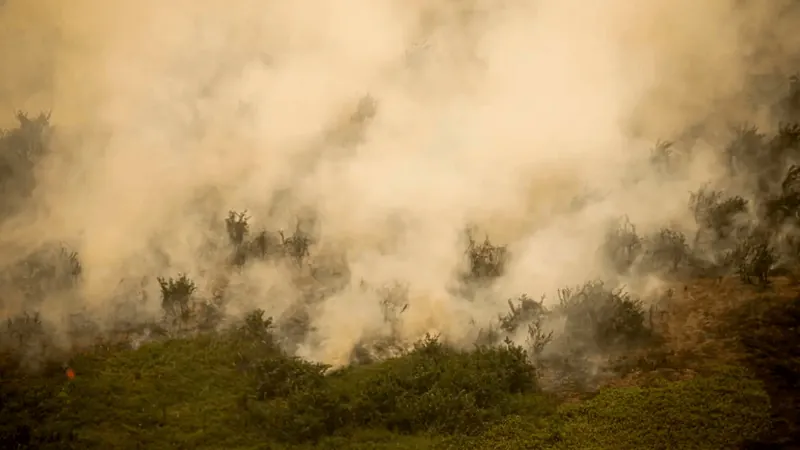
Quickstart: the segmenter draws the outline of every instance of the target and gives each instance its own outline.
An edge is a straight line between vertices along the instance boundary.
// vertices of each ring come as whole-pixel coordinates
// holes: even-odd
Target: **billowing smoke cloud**
[[[53,155],[41,165],[33,206],[4,223],[0,239],[6,264],[45,241],[66,241],[79,252],[85,276],[79,301],[68,308],[104,308],[124,280],[185,271],[199,279],[213,273],[220,261],[200,256],[211,237],[208,218],[224,216],[228,209],[249,210],[254,226],[292,228],[294,217],[308,209],[318,216],[317,248],[345,255],[353,287],[328,298],[314,310],[314,331],[302,349],[305,356],[339,363],[363,337],[384,333],[377,294],[356,286],[402,282],[409,286],[409,304],[402,330],[410,338],[435,330],[456,340],[471,333],[470,323],[489,320],[506,307],[504,297],[527,292],[535,296],[606,273],[595,253],[604,236],[607,222],[625,214],[646,231],[674,223],[687,225],[686,193],[716,176],[716,164],[699,141],[685,174],[667,181],[654,178],[644,163],[656,139],[676,137],[708,119],[764,121],[769,115],[744,93],[754,75],[785,71],[781,64],[800,47],[780,2],[657,0],[651,2],[554,0],[402,1],[398,0],[194,1],[7,0],[0,8],[0,103],[13,120],[13,109],[49,109],[58,132]],[[453,293],[452,282],[463,263],[462,230],[469,223],[509,246],[513,259],[489,300],[468,302]],[[233,303],[280,315],[299,295],[284,268],[264,265],[249,267],[232,282]],[[569,209],[570,201],[588,192],[603,199],[579,210]]]

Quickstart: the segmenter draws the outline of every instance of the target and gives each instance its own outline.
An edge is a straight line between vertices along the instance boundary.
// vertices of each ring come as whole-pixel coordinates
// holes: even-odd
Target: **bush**
[[[468,260],[468,272],[464,277],[467,282],[484,283],[490,282],[503,274],[508,257],[506,246],[497,246],[492,243],[487,236],[480,245],[474,238],[472,232],[468,231],[466,234],[467,240],[467,248],[466,253]]]
[[[311,237],[301,229],[299,223],[298,224],[293,233],[287,237],[285,236],[283,231],[279,231],[280,240],[283,251],[283,255],[293,261],[298,265],[302,264],[306,257],[310,255],[310,249],[312,242]]]
[[[289,394],[265,403],[259,410],[259,420],[267,421],[267,432],[289,442],[315,441],[325,437],[359,428],[388,430],[402,434],[433,432],[440,433],[474,433],[515,408],[517,396],[537,392],[536,373],[524,350],[509,344],[497,348],[479,347],[471,351],[460,351],[448,347],[430,336],[419,343],[406,355],[371,365],[345,368],[321,378],[319,367],[294,363],[295,377],[306,382],[304,388],[282,391]]]
[[[42,113],[31,119],[26,113],[18,112],[16,118],[19,124],[17,128],[9,130],[0,130],[0,193],[0,213],[9,214],[18,209],[31,194],[35,186],[35,175],[34,168],[47,152],[51,133],[50,114]]]
[[[753,176],[752,169],[759,166],[761,162],[758,156],[763,153],[763,149],[765,145],[766,137],[763,133],[759,132],[757,127],[750,125],[741,125],[733,129],[734,136],[732,140],[723,150],[728,166],[729,171],[734,177],[738,175]]]
[[[307,233],[301,231],[299,223],[292,235],[285,236],[282,230],[276,233],[261,231],[254,235],[251,234],[250,226],[247,211],[240,212],[230,211],[225,221],[225,227],[233,252],[230,262],[233,267],[243,267],[250,259],[263,260],[277,258],[287,258],[299,265],[310,254],[311,238]]]
[[[526,347],[532,357],[537,358],[543,351],[545,346],[553,340],[553,331],[545,332],[543,329],[543,325],[547,312],[543,305],[543,300],[538,302],[531,299],[526,295],[522,295],[517,301],[517,306],[510,300],[508,301],[509,311],[505,316],[501,316],[499,328],[508,336],[512,335],[523,325],[527,327]]]
[[[646,271],[652,271],[662,273],[675,273],[679,271],[682,265],[687,264],[691,259],[691,251],[684,234],[667,228],[663,228],[654,235],[644,239],[643,246],[643,257],[639,267]]]
[[[789,162],[795,160],[800,151],[800,126],[796,123],[784,123],[779,124],[778,130],[769,141],[765,152],[768,159],[767,163],[769,164],[763,174],[764,178],[770,185],[774,185],[775,181],[780,179],[781,174],[785,169]]]
[[[641,301],[632,298],[622,290],[612,290],[605,287],[604,283],[597,281],[573,288],[566,288],[559,290],[559,313],[566,319],[564,339],[568,340],[573,347],[595,349],[602,352],[610,352],[627,348],[632,348],[648,342],[652,336],[652,332],[647,326],[644,309]]]
[[[721,242],[723,243],[729,238],[734,236],[734,232],[738,229],[737,216],[746,213],[748,209],[748,201],[739,196],[727,196],[722,192],[703,188],[690,195],[690,206],[699,229],[697,238],[706,237],[713,246]]]
[[[779,193],[768,197],[764,202],[762,209],[762,214],[767,224],[774,229],[788,223],[795,226],[800,225],[800,166],[791,165],[784,176],[781,184]]]
[[[21,369],[31,369],[41,365],[43,357],[52,356],[47,354],[51,346],[50,337],[39,313],[26,313],[5,320],[5,327],[0,333],[0,379],[7,373],[13,373]]]
[[[769,402],[760,383],[739,369],[721,368],[718,374],[707,378],[700,378],[648,388],[633,387],[604,390],[597,396],[579,405],[565,405],[561,411],[566,422],[562,432],[565,439],[555,448],[618,449],[708,449],[733,448],[762,434],[769,425]]]
[[[523,294],[514,301],[509,298],[508,302],[509,310],[506,314],[499,316],[496,325],[492,324],[489,328],[479,330],[475,343],[479,346],[494,346],[503,344],[507,339],[518,337],[519,328],[526,327],[526,343],[525,348],[531,358],[536,361],[546,346],[553,340],[553,331],[544,332],[544,323],[550,313],[543,305],[543,300],[536,301]]]
[[[516,305],[512,300],[508,300],[509,311],[499,319],[499,326],[502,331],[509,334],[513,334],[520,326],[540,319],[546,312],[542,301],[535,301],[524,294],[516,300]]]
[[[777,260],[775,251],[769,242],[769,238],[764,231],[757,231],[740,242],[731,254],[730,259],[734,267],[736,272],[743,283],[750,284],[756,283],[762,286],[770,285],[769,276]]]
[[[642,240],[638,235],[635,227],[626,216],[616,223],[612,229],[606,234],[606,238],[601,250],[606,259],[618,274],[625,274],[631,269],[639,257],[642,249]]]
[[[171,278],[167,279],[160,277],[157,280],[159,284],[161,292],[161,304],[167,318],[174,324],[182,324],[188,321],[191,317],[191,298],[196,289],[196,284],[184,274],[179,274],[177,279]]]
[[[67,292],[77,286],[80,280],[82,272],[82,266],[77,253],[61,245],[44,245],[5,269],[1,283],[7,295],[9,291],[19,293],[24,300],[26,308],[35,308],[45,298],[50,294]]]
[[[512,415],[499,422],[492,425],[484,432],[477,436],[458,436],[450,438],[436,448],[459,450],[483,450],[488,449],[497,450],[542,449],[559,448],[558,446],[563,440],[563,421],[556,417],[549,417]]]

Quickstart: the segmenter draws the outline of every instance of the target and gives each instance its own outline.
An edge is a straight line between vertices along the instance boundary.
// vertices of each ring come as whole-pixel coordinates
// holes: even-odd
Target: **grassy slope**
[[[668,378],[656,372],[607,388],[580,402],[562,402],[521,381],[512,352],[457,353],[434,346],[401,359],[350,368],[326,377],[318,376],[315,367],[276,354],[268,345],[259,347],[234,335],[152,342],[137,349],[99,349],[73,358],[76,379],[67,382],[61,367],[52,367],[35,377],[4,373],[0,432],[7,442],[31,440],[41,448],[332,448],[585,449],[708,449],[735,448],[758,438],[789,442],[796,425],[798,355],[796,345],[800,306],[790,285],[780,285],[767,294],[743,286],[716,287],[701,283],[684,292],[690,302],[673,304],[671,315],[689,331],[689,324],[711,322],[724,316],[727,334],[713,332],[716,325],[696,325],[693,336],[673,336],[674,354],[681,354],[685,364],[693,364],[691,348],[698,349],[703,362],[693,376]],[[737,299],[724,298],[729,306],[710,313],[720,303],[709,300],[711,288],[739,293]],[[736,358],[725,356],[722,346],[747,350],[738,368]],[[741,336],[742,347],[725,338]],[[253,371],[252,361],[262,361],[259,371]],[[708,349],[712,342],[724,343],[714,351]]]

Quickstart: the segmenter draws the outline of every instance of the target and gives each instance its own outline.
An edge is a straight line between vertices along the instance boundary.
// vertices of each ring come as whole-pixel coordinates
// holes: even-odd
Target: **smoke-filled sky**
[[[255,226],[292,227],[291,219],[304,207],[315,210],[320,220],[318,248],[345,251],[355,287],[361,279],[374,286],[400,280],[410,286],[410,304],[404,327],[409,336],[434,330],[459,338],[470,319],[491,318],[506,302],[469,302],[453,297],[451,285],[464,256],[460,235],[466,223],[476,224],[497,242],[508,244],[514,258],[493,299],[528,292],[534,297],[605,273],[595,253],[609,221],[625,214],[644,231],[671,224],[687,225],[687,192],[716,177],[716,163],[698,140],[693,163],[679,178],[657,181],[643,163],[656,139],[670,139],[714,115],[718,124],[746,119],[760,124],[771,118],[743,93],[753,75],[785,72],[784,61],[800,47],[800,35],[791,32],[798,21],[780,11],[788,1],[690,0],[492,0],[278,0],[200,1],[7,0],[0,7],[0,112],[0,125],[13,126],[14,110],[51,110],[57,133],[53,156],[41,165],[35,207],[4,223],[0,243],[33,248],[46,240],[69,242],[80,253],[85,273],[81,303],[101,308],[124,278],[184,271],[198,276],[213,269],[199,254],[208,237],[208,216],[247,208]],[[354,288],[327,300],[315,315],[316,334],[305,355],[336,363],[363,334],[381,333],[377,298]],[[278,314],[296,295],[280,268],[255,265],[239,276],[242,302]],[[586,191],[604,198],[576,212],[565,205]],[[285,208],[269,213],[268,205],[280,194],[288,198]],[[365,120],[350,119],[360,106],[376,113]],[[17,253],[0,257],[7,264]]]

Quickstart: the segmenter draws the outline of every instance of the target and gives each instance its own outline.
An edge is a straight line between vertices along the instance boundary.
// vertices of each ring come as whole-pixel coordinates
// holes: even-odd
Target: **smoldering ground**
[[[251,229],[292,229],[298,216],[314,212],[312,264],[332,259],[347,269],[345,287],[323,292],[308,311],[311,330],[297,348],[303,356],[336,364],[346,361],[358,342],[388,333],[380,294],[375,289],[397,282],[407,287],[406,308],[396,332],[411,340],[435,331],[455,342],[465,340],[507,308],[506,299],[523,293],[544,294],[613,272],[597,254],[610,222],[626,214],[644,233],[672,225],[691,234],[693,225],[686,203],[688,192],[723,176],[719,161],[707,149],[729,122],[770,123],[772,91],[755,89],[764,73],[786,74],[800,44],[790,31],[797,22],[784,8],[792,2],[707,1],[595,2],[568,0],[443,1],[351,0],[203,2],[7,0],[0,9],[0,102],[11,121],[15,110],[52,110],[51,151],[34,167],[35,185],[25,203],[2,221],[0,261],[8,268],[47,245],[60,242],[80,255],[81,282],[70,294],[44,294],[37,304],[46,319],[58,325],[71,312],[91,310],[101,323],[119,303],[148,291],[136,314],[146,317],[159,314],[157,277],[187,272],[198,284],[197,296],[210,298],[220,279],[226,287],[228,315],[258,307],[279,318],[309,295],[300,275],[283,264],[255,262],[236,272],[225,270],[219,221],[230,209],[249,212]],[[465,265],[463,231],[468,223],[507,246],[512,257],[502,277],[467,300],[453,287]],[[685,137],[691,155],[678,174],[660,178],[646,162],[656,140]],[[7,294],[2,307],[7,316],[31,309],[24,296]],[[576,207],[567,207],[588,191],[594,199]]]

